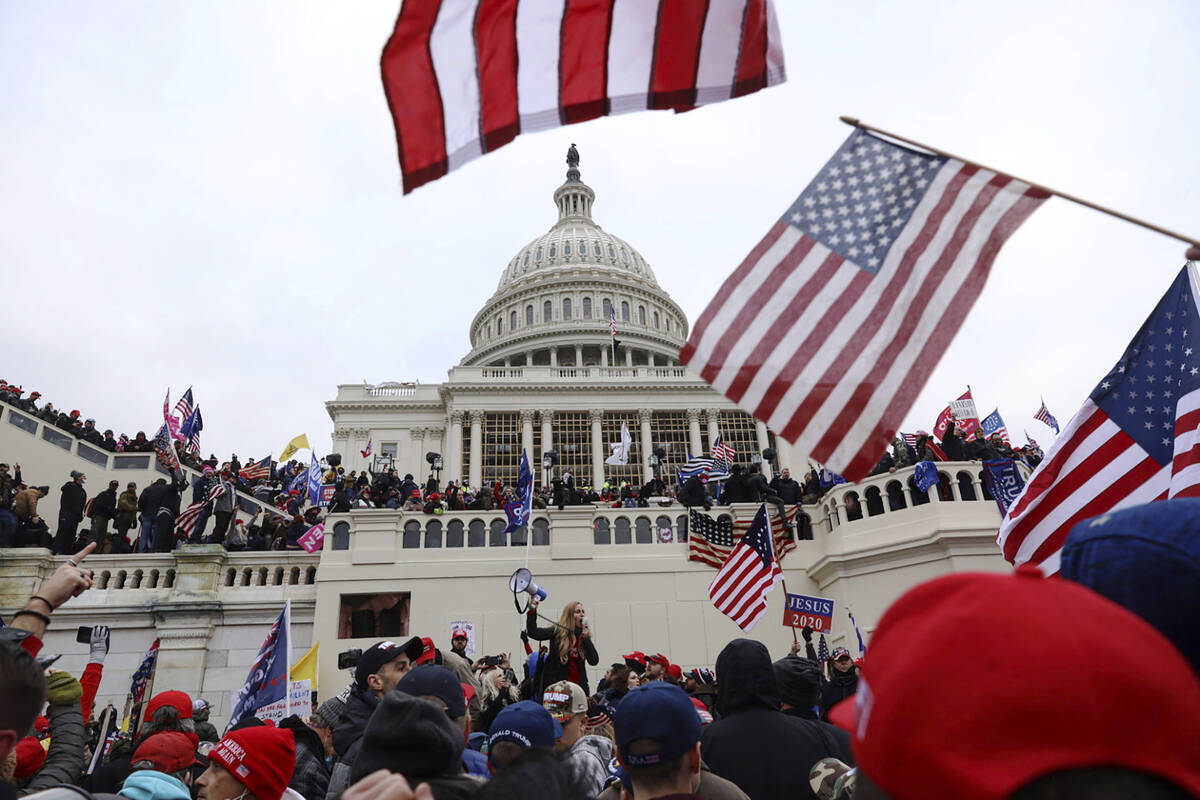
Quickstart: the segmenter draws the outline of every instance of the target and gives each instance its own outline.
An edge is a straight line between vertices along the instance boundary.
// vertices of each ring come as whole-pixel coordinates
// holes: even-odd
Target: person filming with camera
[[[529,637],[536,640],[550,642],[548,655],[532,681],[533,699],[540,703],[545,687],[560,681],[569,681],[578,685],[583,689],[585,696],[591,695],[586,670],[587,665],[595,666],[600,662],[583,604],[578,601],[570,601],[565,605],[558,621],[547,627],[537,627],[536,621],[539,598],[534,596],[530,598],[526,621],[526,631]]]

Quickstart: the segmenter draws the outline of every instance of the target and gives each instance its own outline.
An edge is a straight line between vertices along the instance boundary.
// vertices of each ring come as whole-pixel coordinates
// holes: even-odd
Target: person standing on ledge
[[[583,688],[585,696],[591,695],[585,666],[598,664],[599,657],[595,647],[583,604],[578,601],[570,601],[565,605],[558,622],[549,627],[539,628],[536,624],[536,613],[539,602],[538,597],[531,597],[527,614],[526,629],[529,638],[550,642],[549,651],[544,664],[538,671],[532,689],[534,700],[540,703],[544,688],[560,681],[569,681]]]

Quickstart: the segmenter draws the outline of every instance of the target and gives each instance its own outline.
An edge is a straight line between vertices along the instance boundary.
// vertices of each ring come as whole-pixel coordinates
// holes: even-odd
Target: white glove
[[[88,659],[88,663],[103,664],[105,658],[109,649],[110,641],[110,630],[108,626],[98,625],[92,627],[90,642],[90,654]]]

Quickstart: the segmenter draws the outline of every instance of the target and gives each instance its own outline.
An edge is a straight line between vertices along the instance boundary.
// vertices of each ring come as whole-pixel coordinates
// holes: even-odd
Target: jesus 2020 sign
[[[835,604],[833,600],[796,594],[787,594],[783,625],[795,628],[811,627],[814,632],[821,633],[832,633],[832,621]]]

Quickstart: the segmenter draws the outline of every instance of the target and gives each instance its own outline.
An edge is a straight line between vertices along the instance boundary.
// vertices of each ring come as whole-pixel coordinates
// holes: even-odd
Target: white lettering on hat
[[[544,694],[544,702],[569,703],[572,698],[570,694],[555,692],[548,692]]]
[[[526,747],[532,747],[532,743],[530,739],[520,732],[509,729],[505,729],[497,732],[490,737],[489,744],[504,739],[515,739]]]
[[[381,650],[388,650],[399,646],[395,643],[390,641],[384,641],[378,644],[377,648]]]

